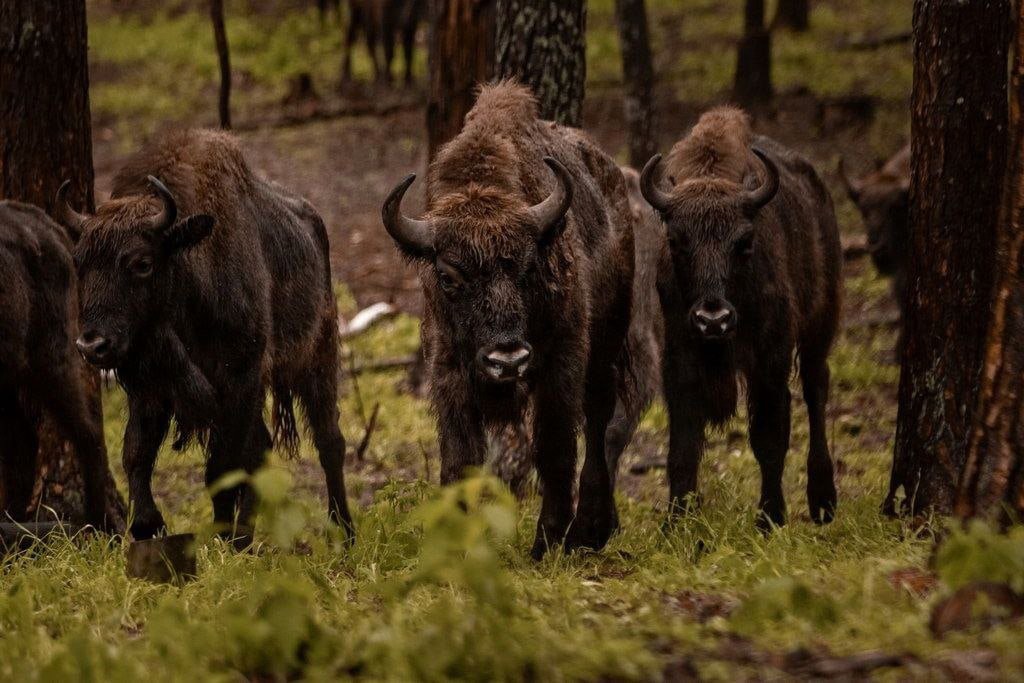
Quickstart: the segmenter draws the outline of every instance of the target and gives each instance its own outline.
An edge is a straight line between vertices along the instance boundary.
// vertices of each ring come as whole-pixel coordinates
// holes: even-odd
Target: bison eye
[[[149,277],[152,273],[153,269],[153,262],[151,258],[147,257],[140,257],[132,261],[129,266],[129,270],[134,277],[141,278]]]
[[[742,257],[748,257],[753,253],[754,245],[753,233],[746,233],[736,240],[734,244],[734,251],[737,256]]]

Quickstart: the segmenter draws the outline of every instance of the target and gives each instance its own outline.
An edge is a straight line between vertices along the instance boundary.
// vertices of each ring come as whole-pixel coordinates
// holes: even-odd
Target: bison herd
[[[539,119],[533,94],[511,81],[484,86],[459,135],[443,147],[429,168],[426,210],[414,219],[400,208],[415,175],[400,182],[382,202],[383,227],[419,274],[425,300],[422,339],[439,442],[442,483],[451,483],[485,462],[487,430],[528,420],[543,499],[532,554],[537,559],[552,547],[601,549],[619,526],[614,497],[617,465],[647,405],[661,392],[670,416],[668,463],[670,521],[697,503],[697,472],[709,429],[733,417],[742,394],[747,400],[750,444],[762,474],[758,523],[765,531],[786,521],[782,477],[790,440],[790,378],[797,364],[808,413],[807,502],[814,522],[829,523],[838,505],[825,424],[829,385],[828,357],[841,311],[841,249],[832,200],[809,162],[774,141],[754,134],[746,113],[727,106],[708,111],[664,159],[656,155],[641,172],[623,168],[580,131]],[[229,134],[190,130],[164,135],[132,158],[115,177],[111,198],[87,216],[58,196],[54,221],[33,206],[0,202],[0,420],[6,437],[0,457],[4,499],[11,516],[23,515],[31,497],[40,414],[47,413],[74,448],[84,474],[86,522],[104,528],[105,468],[101,418],[89,403],[82,361],[115,373],[129,400],[123,457],[136,540],[166,531],[150,486],[156,457],[174,422],[176,448],[194,440],[205,448],[208,485],[234,470],[254,472],[274,445],[294,453],[298,437],[294,401],[301,405],[326,478],[328,517],[352,534],[343,473],[345,442],[338,425],[339,332],[324,222],[309,202],[255,175]],[[888,196],[903,188],[895,162],[872,178],[846,183],[876,231],[871,237],[875,259],[899,257],[891,225],[906,204]],[[241,548],[251,541],[255,493],[244,483],[213,493],[214,522]],[[577,483],[577,435],[586,445]],[[273,400],[269,423],[263,413],[268,392]]]

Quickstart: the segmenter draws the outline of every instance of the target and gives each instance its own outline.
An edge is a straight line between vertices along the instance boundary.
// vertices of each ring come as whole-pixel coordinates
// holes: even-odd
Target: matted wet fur
[[[806,160],[770,139],[754,135],[745,112],[725,106],[704,114],[689,135],[676,144],[659,175],[655,159],[645,171],[651,185],[642,184],[646,198],[660,211],[668,235],[670,257],[659,272],[658,291],[665,317],[664,392],[670,415],[669,472],[671,510],[675,513],[686,508],[697,489],[697,473],[709,425],[722,424],[735,413],[741,379],[746,382],[751,446],[763,472],[759,522],[764,527],[785,523],[785,509],[781,481],[790,435],[790,393],[788,385],[796,356],[809,413],[808,500],[811,516],[817,523],[831,521],[837,501],[824,421],[829,381],[827,360],[841,312],[841,248],[831,198],[813,167]]]
[[[272,388],[275,441],[294,452],[297,434],[292,407],[292,394],[300,399],[326,475],[330,519],[351,528],[343,480],[345,444],[337,423],[338,332],[325,226],[310,203],[254,175],[233,138],[223,132],[192,130],[165,134],[137,154],[116,175],[111,199],[98,207],[95,216],[66,216],[82,234],[74,252],[81,276],[82,348],[89,361],[115,370],[128,395],[129,415],[123,455],[134,516],[131,531],[137,540],[151,537],[165,527],[149,486],[156,454],[174,416],[184,437],[208,432],[206,478],[208,486],[230,470],[256,471],[273,441],[262,415],[265,394]],[[214,494],[214,521],[229,528],[237,516],[239,546],[247,542],[254,500],[247,485]]]
[[[404,253],[418,262],[426,304],[422,330],[430,380],[430,392],[439,430],[443,483],[451,482],[485,461],[484,427],[520,422],[528,402],[532,403],[535,462],[544,492],[532,556],[537,557],[564,539],[567,548],[602,548],[617,524],[605,451],[606,432],[617,402],[616,367],[620,364],[628,325],[633,271],[633,219],[622,174],[612,160],[582,132],[538,119],[535,99],[528,90],[510,81],[483,87],[461,133],[441,150],[429,171],[427,212],[422,221],[387,217],[409,182],[396,188],[385,205],[385,224]],[[585,431],[586,451],[574,518],[572,491],[576,467],[576,431]],[[499,381],[486,374],[493,355],[521,373]],[[565,212],[550,214],[546,211],[571,191],[571,204],[558,204]],[[553,221],[538,224],[536,216],[542,214]]]
[[[0,204],[0,393],[0,494],[4,514],[22,522],[32,497],[37,466],[38,434],[42,410],[50,416],[63,437],[72,443],[84,483],[85,521],[98,528],[108,528],[105,516],[107,469],[106,449],[103,440],[102,417],[88,402],[84,363],[74,347],[78,324],[76,280],[67,233],[37,207],[3,200]]]

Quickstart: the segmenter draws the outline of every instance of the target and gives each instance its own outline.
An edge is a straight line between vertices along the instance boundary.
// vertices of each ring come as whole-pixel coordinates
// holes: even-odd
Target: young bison
[[[77,333],[77,306],[76,279],[67,234],[38,208],[20,203],[0,202],[0,395],[0,486],[6,512],[16,519],[22,519],[30,503],[35,478],[40,410],[51,416],[62,436],[72,443],[84,481],[85,520],[98,528],[106,528],[105,512],[107,467],[101,415],[88,401],[83,362],[74,348],[74,339]]]
[[[729,107],[706,112],[689,135],[674,146],[665,166],[671,189],[659,188],[660,155],[650,159],[641,176],[643,196],[660,213],[667,229],[671,257],[657,283],[666,325],[663,385],[670,416],[669,470],[671,511],[679,511],[695,491],[707,424],[721,425],[735,413],[738,395],[737,374],[746,379],[750,442],[762,474],[759,525],[764,528],[785,523],[782,471],[790,440],[790,394],[788,382],[796,352],[810,423],[807,494],[812,520],[828,523],[835,513],[836,493],[825,427],[825,410],[829,385],[827,359],[840,315],[841,250],[833,208],[828,192],[809,163],[770,139],[753,137],[746,113]]]
[[[98,367],[114,369],[128,396],[129,416],[124,442],[124,462],[134,514],[131,532],[138,539],[150,538],[165,527],[150,487],[157,450],[167,434],[172,415],[178,420],[179,442],[197,435],[209,448],[205,479],[209,486],[230,470],[255,471],[273,442],[261,414],[268,386],[274,391],[274,438],[294,450],[297,437],[292,404],[293,392],[303,404],[326,477],[331,520],[352,528],[342,479],[345,443],[339,429],[337,403],[338,333],[325,227],[311,204],[254,175],[231,136],[213,131],[185,131],[165,136],[133,159],[115,177],[112,197],[91,216],[76,215],[63,201],[65,223],[82,234],[75,249],[81,284],[82,334],[77,343],[85,358]],[[238,509],[236,545],[246,545],[255,500],[249,487],[237,487],[213,495],[214,521],[229,529]]]
[[[401,215],[400,202],[415,176],[408,177],[391,192],[383,206],[383,223],[405,256],[418,263],[425,297],[423,340],[430,376],[430,390],[439,430],[443,484],[459,478],[467,467],[484,464],[485,428],[521,421],[528,401],[532,401],[534,457],[543,488],[543,501],[532,556],[539,559],[551,545],[564,541],[567,550],[579,547],[602,548],[615,527],[615,510],[605,451],[606,430],[616,406],[616,370],[628,324],[633,267],[632,220],[622,175],[612,160],[578,131],[538,119],[536,102],[527,89],[508,82],[483,88],[462,132],[444,147],[431,166],[427,214],[418,221]],[[576,430],[585,430],[586,452],[574,520],[572,492],[576,461]]]
[[[857,206],[862,214],[867,234],[868,247],[873,263],[880,274],[892,277],[892,288],[893,294],[902,312],[905,305],[907,278],[906,274],[909,233],[909,198],[911,167],[911,149],[909,143],[884,164],[880,169],[857,180],[848,179],[842,164],[839,169],[840,177],[850,198]]]

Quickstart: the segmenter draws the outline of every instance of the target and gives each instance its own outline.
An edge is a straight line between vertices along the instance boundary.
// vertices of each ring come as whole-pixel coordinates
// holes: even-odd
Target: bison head
[[[660,214],[667,227],[669,247],[679,290],[689,308],[688,317],[693,330],[702,340],[714,342],[730,339],[735,334],[739,320],[737,311],[731,300],[748,279],[747,275],[758,241],[755,219],[759,211],[775,197],[779,187],[779,170],[765,152],[753,148],[753,153],[762,161],[766,174],[765,180],[758,180],[755,187],[746,186],[737,190],[735,183],[715,179],[699,183],[682,183],[671,193],[660,190],[657,178],[662,156],[656,155],[645,166],[640,179],[642,195]]]
[[[558,180],[555,190],[541,203],[528,207],[509,197],[509,193],[491,188],[471,187],[437,207],[426,220],[407,218],[400,210],[402,198],[416,176],[410,175],[389,193],[382,210],[383,224],[404,255],[422,263],[421,276],[428,303],[437,313],[453,352],[473,365],[478,377],[488,383],[514,383],[526,376],[533,350],[527,338],[531,300],[540,286],[536,274],[545,256],[544,249],[561,233],[573,194],[573,182],[567,169],[555,159],[544,158]]]
[[[884,275],[893,275],[900,265],[909,223],[909,178],[897,178],[888,176],[880,172],[861,180],[850,179],[840,161],[839,175],[849,197],[856,205],[862,215],[866,230],[868,251],[877,270]]]
[[[155,198],[130,197],[111,200],[101,207],[95,216],[79,214],[69,207],[64,198],[67,182],[58,193],[57,204],[60,220],[77,239],[74,255],[78,272],[81,334],[76,343],[83,356],[93,365],[110,369],[119,367],[141,334],[155,321],[171,297],[176,279],[176,259],[186,250],[202,241],[211,233],[215,219],[202,213],[178,220],[175,198],[163,183],[150,175],[149,180],[155,192]]]

